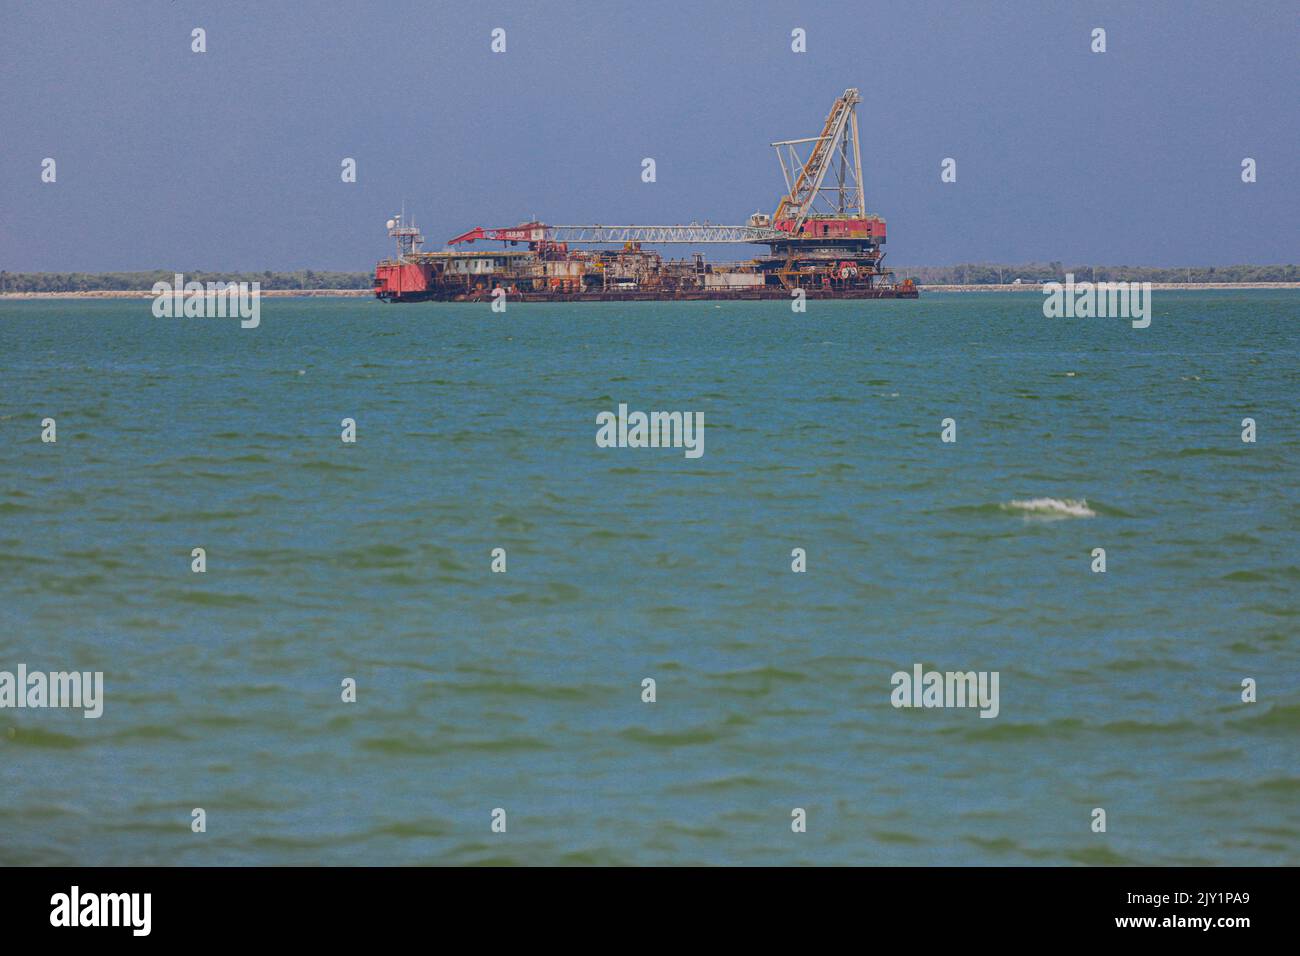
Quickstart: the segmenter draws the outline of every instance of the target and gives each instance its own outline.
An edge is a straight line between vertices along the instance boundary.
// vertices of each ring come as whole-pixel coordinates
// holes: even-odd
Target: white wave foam
[[[1073,517],[1095,517],[1096,513],[1089,507],[1086,499],[1058,499],[1046,497],[1015,500],[1001,506],[1005,509],[1019,511],[1028,516],[1034,516],[1060,518]]]

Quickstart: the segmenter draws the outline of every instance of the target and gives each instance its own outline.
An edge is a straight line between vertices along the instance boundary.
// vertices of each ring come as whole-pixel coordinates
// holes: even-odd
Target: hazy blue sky
[[[145,269],[367,269],[391,248],[382,223],[405,199],[434,247],[474,225],[510,225],[535,214],[554,223],[736,222],[775,205],[783,185],[769,141],[816,133],[833,99],[849,85],[861,88],[868,207],[888,219],[892,265],[1041,260],[1164,265],[1296,261],[1300,204],[1296,164],[1300,151],[1300,4],[1288,2],[783,2],[542,3],[145,0],[73,3],[4,1],[0,13],[0,269],[49,271]],[[1258,183],[1242,184],[1239,163],[1247,155],[1258,161]],[[1090,53],[1090,30],[1106,28],[1108,53]],[[340,182],[342,158],[357,158],[358,183]],[[940,183],[940,161],[958,159],[957,183]],[[190,52],[190,30],[206,28],[208,53]],[[790,30],[807,29],[808,53],[791,53]],[[56,158],[58,183],[40,182],[42,158]],[[640,182],[641,159],[656,158],[658,182]],[[508,52],[492,54],[489,33],[506,28]]]

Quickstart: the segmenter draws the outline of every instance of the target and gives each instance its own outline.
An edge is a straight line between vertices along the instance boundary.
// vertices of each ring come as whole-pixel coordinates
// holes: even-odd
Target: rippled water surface
[[[918,302],[812,303],[801,317],[779,302],[486,307],[268,298],[256,331],[227,319],[155,320],[147,300],[0,303],[0,669],[103,670],[106,701],[100,720],[58,710],[0,710],[0,863],[810,863],[843,864],[1300,863],[1299,505],[1296,492],[1300,296],[1287,292],[1155,293],[1152,327],[1133,331],[1124,320],[1043,319],[1039,294],[926,295]],[[925,667],[1000,672],[1000,715],[890,707],[891,673]],[[595,414],[618,406],[704,412],[706,451],[596,448]],[[808,833],[791,833],[791,808],[808,810]],[[207,574],[190,572],[191,548],[207,549]],[[57,419],[58,444],[40,442],[43,417]],[[1242,678],[1258,680],[1258,703],[1241,703]],[[494,547],[507,549],[508,573],[489,572]],[[1106,808],[1108,833],[1090,832],[1092,808]],[[191,808],[207,810],[207,833],[190,832]],[[509,832],[492,834],[490,812],[505,807]],[[357,420],[357,444],[340,442],[342,418]],[[342,678],[358,680],[357,703],[340,701]],[[807,549],[808,573],[790,572],[794,547]],[[1107,549],[1107,573],[1089,571],[1094,547]],[[941,419],[956,419],[957,443],[940,442]],[[1257,420],[1258,443],[1241,442],[1242,418]],[[642,678],[657,680],[657,703],[641,702]]]

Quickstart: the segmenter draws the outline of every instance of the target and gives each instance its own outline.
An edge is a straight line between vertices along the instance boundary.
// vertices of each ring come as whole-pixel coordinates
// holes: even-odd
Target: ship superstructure
[[[866,211],[856,106],[862,101],[858,89],[848,89],[836,100],[818,136],[773,142],[787,190],[772,214],[754,213],[745,225],[552,225],[534,221],[506,228],[476,228],[452,238],[443,252],[422,252],[423,235],[403,213],[388,222],[388,235],[396,241],[397,256],[377,264],[374,294],[385,301],[484,301],[504,292],[509,301],[590,301],[728,299],[788,299],[802,292],[808,298],[915,298],[918,292],[910,279],[898,284],[883,267],[886,221]],[[698,249],[680,258],[667,258],[647,246],[734,244],[766,244],[768,253],[740,263],[712,263]],[[469,248],[479,241],[502,242],[501,250],[481,251]]]

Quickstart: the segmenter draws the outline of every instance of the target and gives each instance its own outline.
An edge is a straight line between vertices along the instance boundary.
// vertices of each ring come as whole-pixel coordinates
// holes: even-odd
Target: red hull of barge
[[[670,301],[791,301],[790,291],[778,288],[729,292],[725,291],[687,291],[668,294],[635,292],[631,293],[562,293],[536,292],[507,294],[507,302],[587,302]],[[857,290],[835,290],[805,289],[807,299],[863,300],[868,299],[917,299],[919,295],[918,287],[901,285]],[[424,302],[491,302],[492,296],[486,293],[439,294],[425,290],[400,293],[375,292],[382,301],[403,303]]]
[[[471,284],[458,276],[454,283],[432,266],[423,262],[387,261],[376,266],[374,291],[377,298],[389,302],[491,302],[494,289],[504,288],[508,302],[722,301],[791,300],[794,288],[801,288],[808,299],[917,299],[920,291],[909,279],[899,284],[873,285],[874,275],[832,280],[803,280],[785,284],[774,275],[746,274],[750,280],[764,283],[730,287],[725,285],[683,285],[675,275],[666,283],[669,287],[604,288],[592,288],[578,279],[554,279],[541,281],[543,288],[521,288],[515,277],[483,276],[488,281]]]

